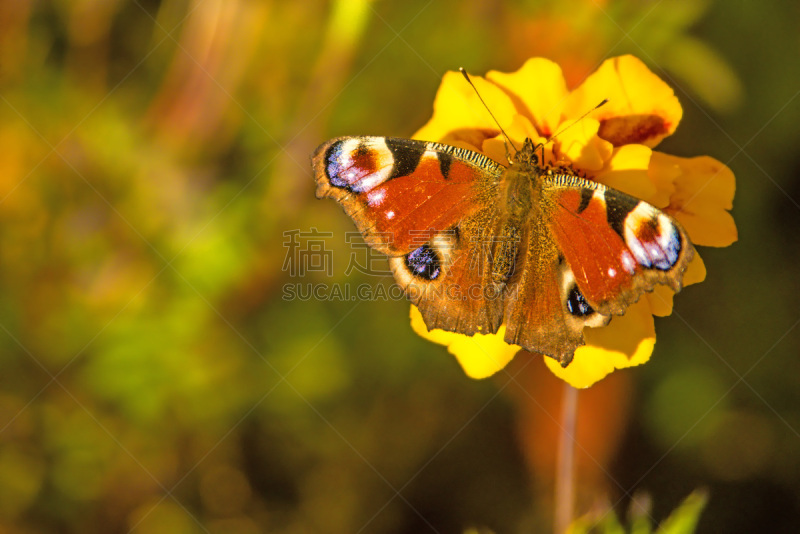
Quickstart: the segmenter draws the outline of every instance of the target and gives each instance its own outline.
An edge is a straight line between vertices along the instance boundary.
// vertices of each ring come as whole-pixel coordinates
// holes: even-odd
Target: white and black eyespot
[[[661,270],[669,270],[677,263],[682,248],[681,237],[680,233],[677,228],[665,214],[658,215],[658,233],[656,239],[659,246],[663,252],[662,257],[659,262],[654,262],[655,267]]]
[[[588,302],[583,294],[578,287],[574,275],[566,262],[561,258],[559,259],[560,281],[560,292],[564,309],[568,315],[568,322],[580,328],[585,326],[594,327],[600,327],[608,324],[611,318],[609,315],[603,315],[597,312]]]
[[[333,143],[328,149],[325,156],[325,171],[331,185],[357,193],[368,192],[391,178],[394,160],[392,153],[381,139],[347,138]]]
[[[649,268],[653,265],[649,254],[644,245],[638,238],[634,229],[629,226],[627,226],[625,230],[625,243],[633,255],[634,258],[637,265],[645,268]]]
[[[430,281],[437,279],[441,274],[442,267],[440,258],[435,249],[426,244],[409,253],[405,257],[405,264],[408,270],[413,276]]]
[[[577,286],[573,272],[564,259],[559,257],[561,297],[568,313],[574,317],[583,318],[588,317],[596,312],[589,304]]]
[[[653,213],[654,209],[641,202],[640,206],[629,215],[625,224],[624,238],[636,261],[641,267],[667,271],[675,266],[679,259],[682,248],[682,238],[677,228],[668,217],[662,213]]]
[[[345,155],[350,153],[358,148],[358,141],[355,139],[345,139],[333,143],[328,149],[325,155],[325,172],[331,184],[336,187],[347,188],[351,187],[351,182],[347,178],[347,173],[346,164],[350,159]]]
[[[572,285],[567,296],[566,303],[567,309],[570,314],[576,317],[584,318],[595,313],[595,311],[588,303],[585,298],[576,285]]]

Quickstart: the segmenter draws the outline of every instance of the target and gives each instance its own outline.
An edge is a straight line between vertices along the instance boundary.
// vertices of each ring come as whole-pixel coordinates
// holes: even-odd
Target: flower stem
[[[555,484],[555,506],[554,529],[555,534],[564,534],[571,523],[574,507],[575,496],[574,479],[574,457],[578,394],[578,390],[564,382],[561,416]]]

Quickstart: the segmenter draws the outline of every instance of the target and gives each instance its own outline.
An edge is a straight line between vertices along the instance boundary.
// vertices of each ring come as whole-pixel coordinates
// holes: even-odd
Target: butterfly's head
[[[540,143],[536,144],[529,138],[526,138],[522,147],[513,157],[514,162],[528,167],[535,168],[541,167],[545,161],[544,148],[544,144]]]
[[[506,156],[510,163],[518,164],[530,170],[544,171],[552,174],[553,166],[570,174],[576,174],[569,164],[565,165],[558,163],[551,165],[546,163],[545,150],[545,145],[551,143],[562,133],[582,120],[593,111],[606,104],[609,100],[605,99],[589,111],[548,138],[545,143],[534,144],[530,138],[525,139],[522,149],[518,150],[482,97],[464,68],[459,68],[460,71],[500,130],[506,142]],[[515,153],[510,156],[509,145],[514,149]]]

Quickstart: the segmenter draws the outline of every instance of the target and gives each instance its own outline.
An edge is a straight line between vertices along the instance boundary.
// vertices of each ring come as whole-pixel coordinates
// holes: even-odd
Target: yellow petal
[[[707,246],[725,247],[738,240],[738,234],[733,217],[729,212],[715,211],[687,213],[682,212],[670,213],[679,220],[696,244]]]
[[[591,113],[591,117],[598,119],[601,123],[599,135],[617,146],[635,143],[653,147],[665,137],[674,132],[682,116],[682,109],[672,89],[646,67],[639,59],[629,55],[608,59],[571,94],[564,108],[565,117],[578,117],[594,107],[604,99],[608,99],[608,103]]]
[[[650,203],[663,210],[669,205],[669,200],[675,191],[675,180],[681,173],[680,169],[675,165],[661,157],[662,153],[653,152],[650,159],[650,165],[648,169],[648,175],[657,190],[655,196],[651,199]]]
[[[412,305],[410,314],[412,327],[417,334],[430,341],[447,346],[449,352],[455,356],[466,374],[473,379],[485,378],[494,374],[506,366],[520,349],[516,346],[507,344],[503,339],[505,332],[505,326],[501,326],[496,334],[478,334],[471,336],[435,329],[428,331],[421,314],[417,308]]]
[[[735,192],[735,179],[733,173],[728,167],[712,157],[704,156],[685,158],[670,155],[655,151],[653,155],[653,163],[662,166],[674,166],[679,172],[675,179],[680,185],[679,197],[694,196],[699,201],[712,203],[726,210],[730,210]]]
[[[644,145],[633,144],[616,148],[611,158],[607,163],[605,169],[595,177],[596,181],[648,202],[657,196],[657,189],[647,173],[652,150]]]
[[[520,113],[532,119],[537,130],[543,138],[554,134],[561,121],[562,108],[568,94],[566,84],[560,66],[550,60],[542,58],[531,58],[518,71],[511,73],[504,73],[496,71],[490,71],[485,78],[504,88],[516,105]]]
[[[600,124],[596,120],[587,118],[576,124],[567,126],[558,137],[558,148],[559,160],[566,160],[571,162],[580,169],[588,171],[600,171],[604,166],[607,160],[612,156],[613,146],[608,142],[596,135]]]
[[[675,191],[670,197],[669,207],[665,210],[681,222],[695,244],[706,246],[728,246],[739,238],[733,218],[728,211],[732,208],[732,201],[735,191],[735,178],[729,168],[714,158],[703,156],[691,158],[683,158],[655,152],[652,159],[661,166],[672,166],[679,171],[674,180]]]
[[[549,369],[557,376],[577,388],[587,388],[617,369],[638,365],[648,361],[655,343],[655,331],[649,303],[643,299],[628,308],[626,314],[621,317],[614,317],[608,326],[601,328],[585,328],[584,333],[586,345],[577,349],[573,360],[567,368],[563,368],[553,359],[545,356],[544,360]]]
[[[487,137],[494,137],[500,129],[474,91],[459,72],[447,72],[444,76],[435,98],[433,115],[429,122],[414,134],[413,138],[432,141],[440,141],[450,136],[450,140],[465,131],[474,130],[468,135],[484,132],[491,132]],[[478,76],[470,78],[501,125],[509,124],[517,113],[516,109],[510,97],[499,87]],[[478,150],[481,144],[476,144],[474,150]]]

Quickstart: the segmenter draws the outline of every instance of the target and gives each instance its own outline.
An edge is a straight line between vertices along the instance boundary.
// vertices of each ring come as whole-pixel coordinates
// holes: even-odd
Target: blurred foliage
[[[537,531],[550,525],[554,415],[558,413],[558,391],[539,360],[520,361],[491,381],[470,382],[444,350],[418,339],[408,327],[408,305],[401,300],[284,299],[287,283],[363,284],[389,292],[391,278],[344,272],[357,247],[344,238],[354,228],[335,203],[315,201],[308,157],[328,136],[354,134],[409,135],[428,119],[436,88],[445,70],[515,70],[528,56],[545,55],[560,62],[574,83],[609,56],[633,52],[673,85],[685,108],[683,125],[659,148],[680,155],[710,154],[732,167],[739,183],[735,211],[742,241],[730,249],[703,252],[710,277],[680,296],[674,316],[658,322],[659,341],[650,364],[626,371],[581,395],[586,433],[578,475],[581,507],[606,494],[619,510],[639,487],[653,492],[653,517],[665,517],[694,486],[707,485],[711,496],[698,532],[790,531],[800,520],[800,388],[797,229],[800,225],[798,137],[798,8],[794,3],[740,4],[706,1],[427,2],[200,0],[17,1],[0,3],[0,484],[0,531],[12,533],[55,532],[454,532],[478,524],[499,532]],[[311,231],[330,232],[331,272],[289,273],[290,231]]]
[[[625,529],[613,511],[599,512],[600,520],[594,520],[589,517],[579,518],[570,526],[569,534],[586,534],[590,533],[617,534],[689,534],[694,533],[697,526],[700,514],[707,503],[708,497],[706,492],[699,490],[691,494],[654,530],[650,519],[649,498],[643,497],[632,500],[629,514],[630,527]]]

